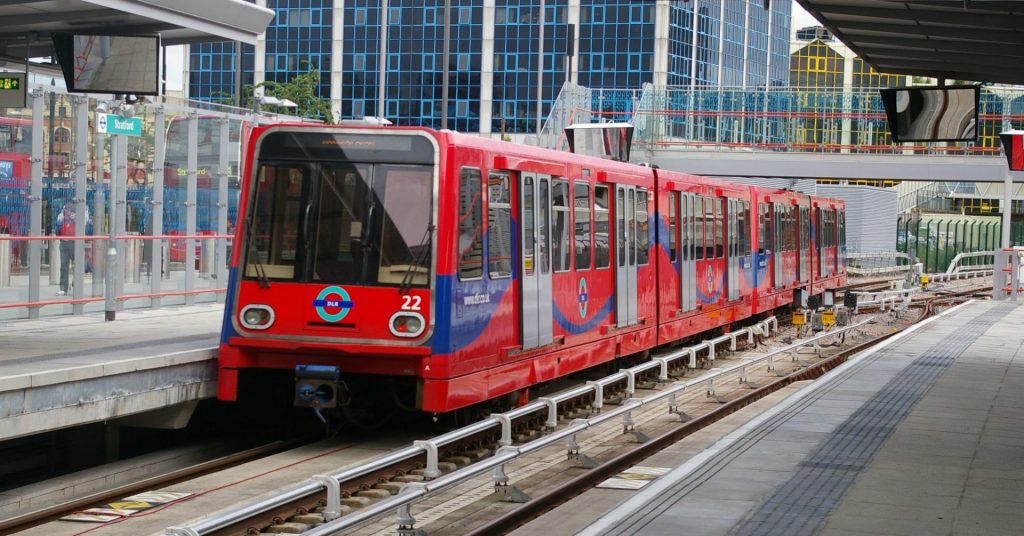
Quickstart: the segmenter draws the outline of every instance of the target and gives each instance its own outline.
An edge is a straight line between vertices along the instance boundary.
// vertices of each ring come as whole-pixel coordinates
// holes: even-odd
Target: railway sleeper
[[[300,534],[306,532],[314,526],[311,524],[292,522],[284,522],[267,527],[265,533],[276,534]]]

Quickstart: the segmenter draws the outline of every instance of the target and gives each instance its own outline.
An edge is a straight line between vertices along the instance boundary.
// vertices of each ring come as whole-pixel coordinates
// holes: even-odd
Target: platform
[[[519,536],[572,534],[591,535],[815,535],[1020,534],[1024,523],[1024,308],[1011,303],[982,301],[956,307],[889,340],[885,345],[855,356],[851,361],[716,440],[695,438],[678,444],[642,462],[644,466],[671,468],[669,472],[637,491],[595,488],[512,533]]]
[[[222,320],[223,304],[212,303],[207,305],[126,311],[118,313],[116,322],[105,322],[102,314],[0,322],[0,441],[61,428],[143,414],[154,427],[176,427],[182,417],[191,413],[189,405],[216,394],[215,352]]]

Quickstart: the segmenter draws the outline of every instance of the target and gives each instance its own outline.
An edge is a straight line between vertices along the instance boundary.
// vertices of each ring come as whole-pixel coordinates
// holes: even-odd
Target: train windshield
[[[431,200],[433,196],[431,165],[396,163],[378,164],[347,162],[302,163],[266,162],[259,166],[250,226],[249,251],[245,271],[247,278],[367,285],[428,286],[431,260]]]

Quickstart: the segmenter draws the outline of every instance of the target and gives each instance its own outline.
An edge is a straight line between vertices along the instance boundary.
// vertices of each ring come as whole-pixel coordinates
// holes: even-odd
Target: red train
[[[529,387],[584,369],[730,325],[846,284],[843,201],[726,182],[670,171],[428,129],[275,125],[255,129],[248,144],[239,216],[219,361],[219,399],[235,400],[248,375],[278,371],[278,381],[295,380],[297,405],[338,406],[364,415],[385,404],[439,414],[497,399],[510,403],[524,400]]]

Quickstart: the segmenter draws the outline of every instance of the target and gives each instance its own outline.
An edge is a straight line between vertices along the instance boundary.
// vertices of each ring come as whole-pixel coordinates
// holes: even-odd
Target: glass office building
[[[251,66],[246,83],[286,79],[312,69],[321,71],[320,97],[329,98],[338,119],[380,115],[399,125],[421,125],[484,133],[534,133],[566,80],[601,91],[594,108],[612,113],[630,110],[642,84],[702,87],[759,87],[789,85],[789,51],[790,1],[745,0],[450,0],[449,37],[445,39],[444,1],[425,0],[257,0],[278,14],[261,41],[243,52],[243,67]],[[233,44],[213,43],[193,46],[188,67],[189,97],[211,101],[230,93],[235,56]],[[444,99],[444,72],[448,73],[447,105]]]

